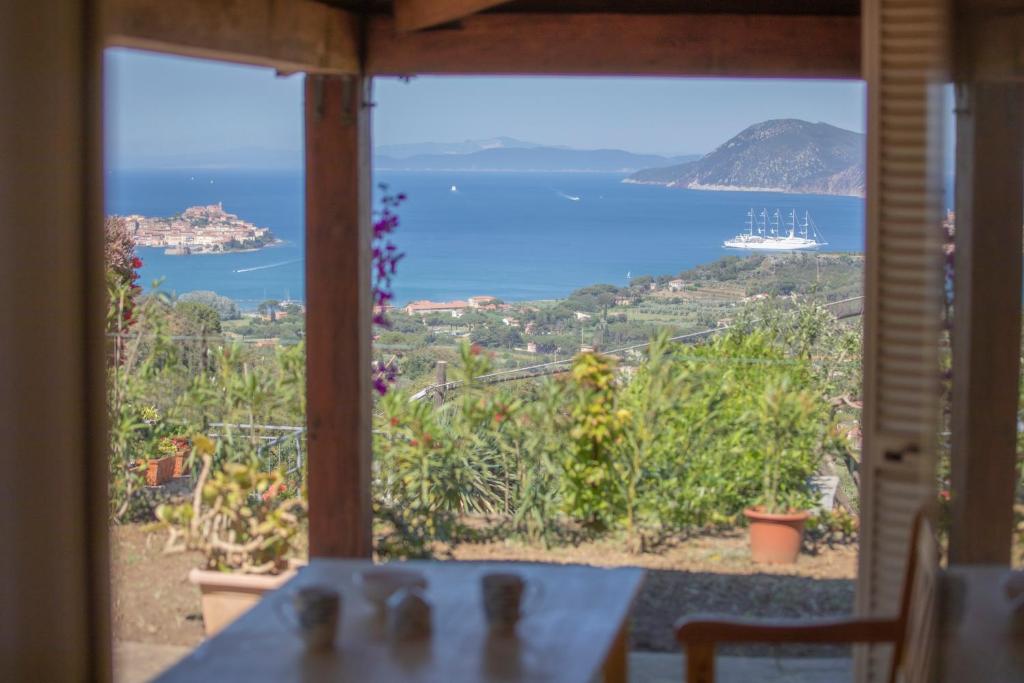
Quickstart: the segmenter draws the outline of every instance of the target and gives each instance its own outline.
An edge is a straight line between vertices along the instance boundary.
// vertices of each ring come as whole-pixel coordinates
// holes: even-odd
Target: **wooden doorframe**
[[[949,552],[952,564],[1009,564],[1011,559],[1016,475],[1021,329],[1022,226],[1024,216],[1024,2],[1013,12],[996,12],[977,3],[962,2],[957,20],[956,80],[957,118],[955,265],[952,386],[951,463],[952,522]]]
[[[106,427],[102,157],[102,37],[97,0],[39,0],[0,3],[0,87],[6,95],[0,118],[0,218],[4,239],[0,255],[0,297],[4,314],[0,332],[0,424],[4,476],[0,477],[0,535],[5,545],[0,562],[0,658],[8,680],[109,680],[111,675],[107,522],[107,431]]]

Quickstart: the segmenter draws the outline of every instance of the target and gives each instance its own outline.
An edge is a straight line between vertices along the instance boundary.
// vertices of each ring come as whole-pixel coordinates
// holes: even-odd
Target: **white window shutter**
[[[865,295],[864,326],[864,389],[860,555],[856,607],[860,615],[895,615],[898,609],[914,511],[935,499],[934,475],[940,387],[938,360],[942,287],[942,114],[942,88],[946,79],[948,8],[939,0],[864,0],[862,5],[863,67],[867,84],[868,120]],[[858,648],[856,655],[856,681],[886,681],[891,657],[890,647]]]

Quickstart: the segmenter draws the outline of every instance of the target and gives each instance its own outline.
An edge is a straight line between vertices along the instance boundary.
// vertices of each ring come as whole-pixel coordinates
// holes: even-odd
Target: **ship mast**
[[[750,208],[747,215],[748,217],[747,225],[748,229],[748,233],[751,237],[753,236],[754,216],[754,212],[753,208]]]
[[[777,208],[773,214],[772,223],[772,233],[775,238],[779,238],[780,216],[780,212]]]
[[[759,233],[763,236],[765,236],[767,231],[767,210],[763,208],[760,217],[760,221],[758,225]]]
[[[795,209],[792,209],[790,214],[789,233],[790,238],[796,236],[796,216]]]

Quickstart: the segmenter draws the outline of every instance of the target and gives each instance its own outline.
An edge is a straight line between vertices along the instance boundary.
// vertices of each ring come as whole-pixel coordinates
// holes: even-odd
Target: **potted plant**
[[[175,448],[174,459],[173,478],[181,477],[189,474],[189,464],[188,459],[191,452],[191,446],[189,437],[174,437],[170,439]]]
[[[763,563],[795,563],[801,549],[804,531],[813,501],[808,481],[817,468],[818,452],[817,443],[820,439],[820,426],[815,408],[814,398],[809,392],[794,390],[785,377],[780,383],[769,385],[759,400],[754,435],[759,444],[756,461],[761,470],[760,492],[752,505],[743,511],[749,525],[749,536],[752,560]]]
[[[263,594],[280,586],[295,574],[288,561],[299,531],[299,521],[305,510],[305,503],[299,497],[289,497],[283,475],[278,471],[262,472],[249,465],[229,462],[213,470],[213,445],[205,436],[193,439],[196,452],[203,458],[192,501],[178,505],[164,505],[157,509],[157,517],[171,529],[165,551],[199,550],[204,556],[204,566],[190,571],[189,580],[200,588],[205,631],[208,636],[216,633],[254,605]]]
[[[148,486],[158,486],[164,484],[174,476],[176,447],[171,439],[165,437],[159,439],[156,446],[158,457],[147,460],[146,481]]]

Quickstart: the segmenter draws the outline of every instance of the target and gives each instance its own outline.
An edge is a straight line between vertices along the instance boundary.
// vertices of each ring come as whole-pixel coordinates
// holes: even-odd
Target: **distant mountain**
[[[756,190],[813,194],[863,196],[865,189],[865,135],[823,123],[815,123],[794,119],[780,119],[754,124],[700,159],[679,165],[641,170],[622,182],[652,184],[694,189],[735,190]]]
[[[544,146],[539,144],[508,137],[496,137],[494,138],[445,143],[432,142],[385,145],[375,147],[375,154],[394,159],[403,159],[415,156],[426,155],[469,154],[487,149],[506,148],[517,148],[528,149]]]
[[[378,154],[374,159],[374,168],[382,170],[504,171],[592,171],[631,172],[639,169],[657,166],[669,166],[695,157],[666,157],[658,155],[638,154],[616,149],[582,150],[557,147],[544,147],[537,146],[527,148],[497,147],[464,154],[422,154],[401,158],[396,158]]]

